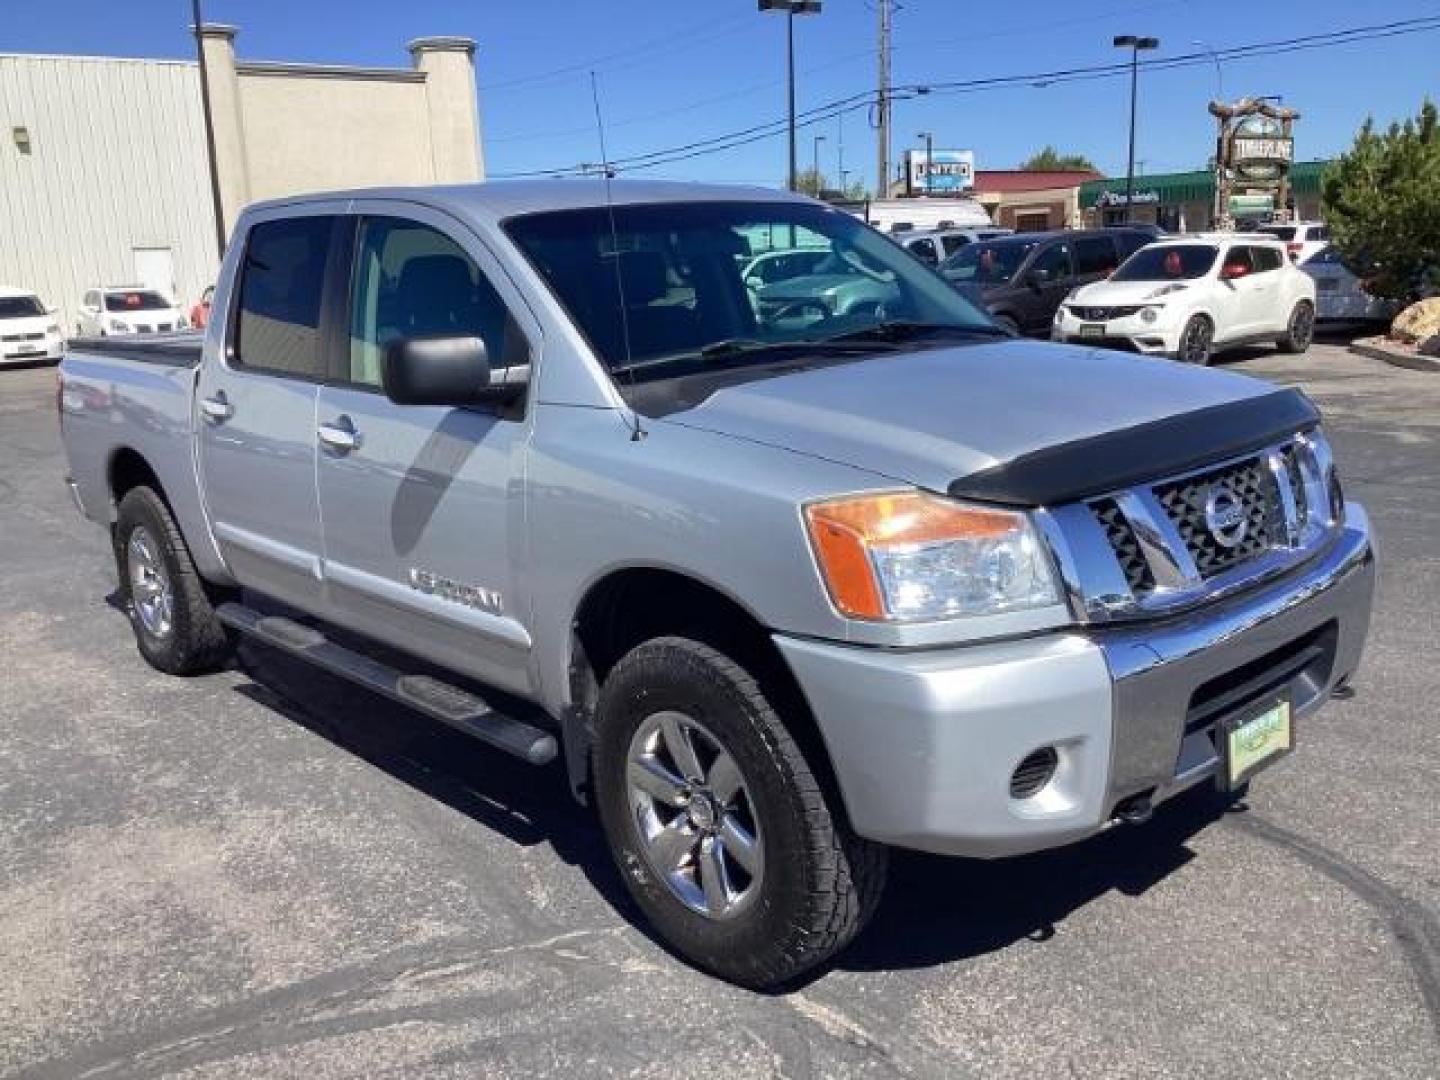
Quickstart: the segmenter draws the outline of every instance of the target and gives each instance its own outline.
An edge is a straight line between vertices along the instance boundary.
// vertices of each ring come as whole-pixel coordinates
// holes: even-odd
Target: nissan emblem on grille
[[[1240,500],[1226,488],[1216,484],[1210,490],[1204,506],[1205,521],[1214,540],[1225,548],[1234,548],[1244,539],[1247,528],[1246,510]]]

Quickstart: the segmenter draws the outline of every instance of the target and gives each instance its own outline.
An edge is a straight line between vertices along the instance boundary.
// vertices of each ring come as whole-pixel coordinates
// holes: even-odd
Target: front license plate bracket
[[[1221,764],[1217,779],[1222,788],[1232,790],[1244,784],[1255,774],[1290,752],[1294,746],[1293,713],[1290,697],[1286,696],[1267,698],[1220,720],[1216,729],[1216,738]]]

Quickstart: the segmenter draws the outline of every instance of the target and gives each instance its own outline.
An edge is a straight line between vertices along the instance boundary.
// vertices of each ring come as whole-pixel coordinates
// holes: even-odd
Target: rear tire
[[[172,675],[191,675],[214,670],[224,662],[232,648],[229,636],[216,616],[212,603],[169,508],[152,488],[141,486],[128,491],[119,504],[115,534],[115,549],[120,579],[120,588],[140,653],[153,668]]]
[[[661,637],[641,644],[618,662],[601,687],[593,762],[596,800],[610,849],[630,893],[664,940],[694,964],[738,985],[758,989],[784,982],[828,960],[855,937],[874,912],[884,888],[887,850],[855,836],[754,677],[730,658],[708,646],[682,637]]]
[[[1187,321],[1180,337],[1176,357],[1181,362],[1204,366],[1209,364],[1213,356],[1213,325],[1205,315],[1194,315]]]
[[[1300,354],[1305,352],[1313,341],[1315,326],[1315,309],[1308,301],[1299,301],[1292,311],[1285,333],[1275,342],[1280,352],[1290,354]]]

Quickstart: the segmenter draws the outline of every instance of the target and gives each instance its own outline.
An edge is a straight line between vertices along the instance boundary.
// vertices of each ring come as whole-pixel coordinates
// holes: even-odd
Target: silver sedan
[[[1340,254],[1335,247],[1329,245],[1298,267],[1314,278],[1316,283],[1316,314],[1319,321],[1359,321],[1388,322],[1398,311],[1399,305],[1394,301],[1373,296],[1364,289],[1361,280],[1343,264]]]

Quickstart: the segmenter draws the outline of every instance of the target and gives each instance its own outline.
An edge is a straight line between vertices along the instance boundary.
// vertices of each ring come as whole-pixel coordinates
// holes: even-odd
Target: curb
[[[1440,374],[1440,359],[1403,352],[1379,345],[1362,342],[1352,342],[1348,349],[1353,353],[1382,361],[1394,366],[1437,374]]]

